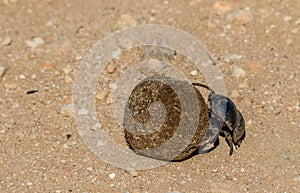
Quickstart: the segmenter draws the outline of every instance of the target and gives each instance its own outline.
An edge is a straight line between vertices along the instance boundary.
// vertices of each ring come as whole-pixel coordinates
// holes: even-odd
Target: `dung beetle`
[[[225,137],[225,139],[230,148],[229,156],[233,155],[234,146],[236,149],[240,147],[241,143],[244,139],[246,134],[245,127],[245,122],[243,117],[240,111],[236,107],[232,100],[227,97],[223,95],[217,94],[209,87],[203,84],[199,83],[192,83],[193,85],[205,88],[209,90],[210,92],[208,99],[209,117],[210,118],[208,131],[217,128],[220,136]]]

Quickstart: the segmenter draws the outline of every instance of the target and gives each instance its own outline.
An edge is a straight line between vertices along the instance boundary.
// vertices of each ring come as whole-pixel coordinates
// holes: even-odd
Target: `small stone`
[[[87,109],[83,108],[79,110],[78,110],[77,114],[80,115],[85,115],[89,113],[89,111]]]
[[[72,83],[73,81],[72,77],[68,75],[66,77],[65,75],[65,79],[64,77],[66,83]]]
[[[21,74],[19,75],[19,79],[25,79],[27,77],[25,75]]]
[[[41,63],[40,63],[38,67],[39,67],[40,70],[44,71],[53,70],[54,68],[53,64],[52,64],[48,62],[43,62]]]
[[[219,169],[213,169],[212,172],[216,173],[218,170]]]
[[[193,76],[195,76],[199,73],[198,72],[197,70],[193,70],[189,73]]]
[[[116,90],[118,88],[118,84],[116,83],[111,83],[109,86],[112,90]]]
[[[102,124],[100,123],[96,123],[96,124],[92,126],[91,130],[96,131],[100,129],[102,129]]]
[[[69,65],[67,65],[61,70],[66,74],[68,74],[73,71],[73,67]]]
[[[87,167],[88,172],[89,171],[92,171],[94,169],[91,167]]]
[[[224,56],[224,61],[228,63],[233,60],[239,59],[243,57],[242,56],[238,54],[228,54]]]
[[[114,64],[109,64],[106,69],[109,74],[111,74],[115,71],[116,67],[116,65]]]
[[[0,66],[0,77],[2,77],[3,76],[5,72],[5,68]]]
[[[138,176],[138,172],[135,170],[127,170],[125,171],[131,175],[131,176],[136,177]]]
[[[295,22],[296,25],[299,25],[300,23],[300,18],[298,18]]]
[[[30,47],[33,48],[35,48],[43,44],[44,44],[44,40],[40,37],[35,37],[25,40],[25,44]]]
[[[28,186],[31,186],[32,184],[32,182],[26,182],[27,187]]]
[[[252,125],[253,122],[252,119],[249,120],[245,123],[248,125]]]
[[[137,25],[137,21],[131,16],[126,14],[122,14],[124,15],[121,15],[118,19],[116,23],[118,29],[122,29],[128,27],[132,27]]]
[[[7,46],[11,45],[12,41],[12,39],[8,36],[6,37],[5,37],[1,44],[2,45]]]
[[[71,104],[65,104],[67,105],[63,105],[61,108],[61,113],[65,115],[71,116],[73,113],[73,105]]]
[[[100,147],[105,145],[106,143],[106,142],[102,140],[98,140],[97,142],[97,146],[101,146]]]
[[[9,68],[9,66],[5,64],[0,63],[0,77],[2,77]]]
[[[285,16],[284,19],[284,21],[288,22],[292,20],[292,17],[290,16]]]
[[[233,76],[238,78],[241,77],[245,77],[246,75],[246,73],[242,68],[238,67],[234,67],[234,69],[232,75]]]
[[[236,10],[238,11],[234,11],[227,14],[227,20],[232,21],[245,22],[251,21],[253,18],[253,16],[250,10],[244,11],[246,10]]]
[[[110,175],[109,173],[109,178],[112,179],[114,179],[116,175],[115,173],[111,173]]]
[[[69,147],[69,145],[65,143],[64,142],[63,147],[64,149],[68,149]]]
[[[31,79],[35,80],[37,76],[35,75],[37,74],[32,74],[31,77]]]
[[[4,87],[7,89],[12,90],[16,90],[14,89],[18,88],[18,84],[14,82],[6,82],[8,83],[4,83]]]
[[[221,1],[217,1],[219,2],[215,2],[213,5],[213,8],[218,11],[221,12],[225,12],[223,13],[230,11],[231,9],[231,8],[227,2]]]
[[[96,97],[98,100],[104,100],[108,94],[108,92],[102,91],[101,92],[97,92]]]
[[[66,133],[66,138],[69,139],[73,136],[72,135],[71,133]]]
[[[291,33],[295,34],[299,31],[298,30],[297,28],[293,28],[292,30],[291,28]]]

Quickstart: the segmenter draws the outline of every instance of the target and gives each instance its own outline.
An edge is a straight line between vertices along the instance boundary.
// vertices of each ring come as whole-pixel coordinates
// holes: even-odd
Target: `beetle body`
[[[230,148],[229,154],[232,155],[233,153],[234,147],[236,148],[240,147],[242,141],[244,140],[246,132],[245,131],[245,122],[243,117],[240,111],[236,107],[232,100],[225,96],[224,95],[216,94],[212,89],[205,85],[198,83],[193,83],[194,86],[198,86],[203,87],[211,91],[208,98],[209,116],[210,120],[209,122],[209,126],[208,130],[220,131],[220,136],[225,137],[225,139]]]

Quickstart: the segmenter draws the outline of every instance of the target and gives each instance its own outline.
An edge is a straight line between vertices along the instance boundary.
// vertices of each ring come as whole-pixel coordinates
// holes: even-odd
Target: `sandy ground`
[[[0,82],[0,192],[109,192],[132,193],[178,192],[182,193],[205,192],[300,192],[300,120],[299,116],[300,72],[300,1],[295,0],[229,1],[224,2],[203,0],[180,1],[118,1],[40,0],[0,0],[0,61],[2,70]],[[195,156],[183,162],[172,163],[150,170],[130,172],[117,168],[98,159],[87,147],[80,136],[68,105],[72,103],[72,88],[76,71],[87,52],[94,44],[110,33],[125,26],[131,26],[147,23],[163,24],[173,26],[189,33],[201,41],[206,48],[212,53],[223,76],[228,96],[232,98],[245,117],[247,133],[244,145],[230,157],[228,147],[223,139],[215,150],[203,156]],[[26,91],[38,88],[38,92],[27,96]],[[101,90],[98,99],[108,97]],[[119,69],[117,65],[115,69],[106,69],[112,74]]]

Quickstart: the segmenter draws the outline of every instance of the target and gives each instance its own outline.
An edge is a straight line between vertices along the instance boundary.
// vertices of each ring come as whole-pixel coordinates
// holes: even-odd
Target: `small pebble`
[[[221,12],[225,12],[223,13],[230,11],[231,9],[231,8],[227,2],[221,1],[217,1],[219,2],[215,2],[213,5],[213,8],[218,11]]]
[[[5,64],[0,63],[0,77],[2,77],[9,68],[9,66]]]
[[[284,19],[284,21],[288,22],[292,20],[292,17],[290,16],[285,16]]]
[[[69,65],[67,65],[61,70],[66,74],[68,74],[73,71],[73,67]]]
[[[109,86],[112,90],[116,90],[118,88],[118,84],[116,83],[111,83]]]
[[[91,167],[87,167],[88,172],[89,171],[92,171],[94,169]]]
[[[218,170],[219,169],[213,169],[212,172],[216,173]]]
[[[0,65],[0,77],[2,77],[4,75],[5,71],[4,67],[1,67]]]
[[[298,18],[295,23],[297,25],[299,25],[300,23],[300,18]]]
[[[31,79],[35,80],[37,76],[35,75],[37,74],[32,74],[31,77]]]
[[[227,14],[227,20],[232,21],[247,22],[252,20],[253,19],[253,15],[252,15],[251,11],[237,10],[238,11],[234,11]]]
[[[43,62],[39,64],[38,68],[43,71],[53,70],[54,69],[54,65],[48,62]]]
[[[253,122],[252,119],[249,120],[245,123],[248,125],[252,125]]]
[[[83,108],[79,110],[78,110],[77,114],[80,115],[85,115],[89,113],[89,111],[87,109]]]
[[[102,91],[98,92],[97,91],[96,98],[99,100],[104,100],[108,94],[108,92]]]
[[[237,77],[237,78],[240,77],[245,77],[246,76],[246,72],[241,68],[239,67],[235,67],[233,71],[232,76]]]
[[[102,146],[106,144],[106,142],[102,140],[98,140],[97,142],[97,146]]]
[[[115,71],[116,67],[116,65],[114,64],[109,64],[106,69],[109,74],[111,74]]]
[[[193,70],[189,73],[193,76],[195,76],[199,73],[198,72],[197,70]]]
[[[25,79],[27,77],[25,75],[21,74],[19,75],[19,79]]]
[[[127,170],[125,171],[131,175],[131,176],[136,177],[138,176],[138,172],[135,170]]]
[[[114,179],[116,175],[115,173],[111,173],[110,175],[109,173],[109,178]]]
[[[92,126],[91,130],[96,131],[100,129],[102,129],[102,124],[100,123],[96,123],[96,124]]]
[[[68,75],[66,77],[65,75],[65,79],[64,77],[66,83],[72,83],[73,81],[72,77]]]
[[[126,14],[122,14],[124,15],[121,15],[118,19],[116,23],[118,29],[122,29],[128,27],[132,27],[137,25],[137,21],[131,16]]]
[[[228,54],[224,56],[224,61],[228,63],[229,62],[233,60],[239,59],[243,57],[242,56],[238,54]]]
[[[35,37],[25,40],[25,44],[30,47],[33,48],[35,48],[43,44],[44,44],[44,40],[40,37]]]
[[[65,104],[67,105],[63,105],[61,108],[61,112],[62,114],[71,116],[73,113],[73,105],[71,104]]]
[[[5,46],[7,46],[11,45],[12,41],[12,39],[11,38],[7,36],[8,37],[5,37],[1,44]]]

